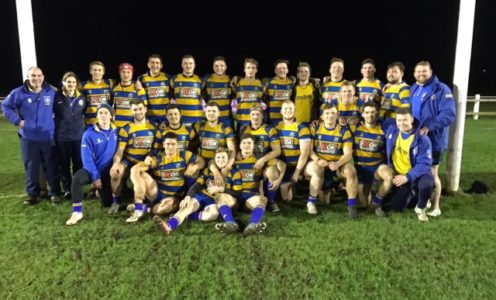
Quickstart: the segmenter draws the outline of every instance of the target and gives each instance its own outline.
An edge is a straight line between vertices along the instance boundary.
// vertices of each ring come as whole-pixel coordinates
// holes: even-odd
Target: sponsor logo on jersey
[[[287,100],[290,98],[290,91],[286,90],[276,90],[274,93],[273,100],[278,100],[282,101]]]
[[[206,137],[202,137],[201,140],[201,148],[204,150],[215,150],[219,147],[220,141],[215,139]]]
[[[165,96],[165,89],[162,87],[148,87],[147,90],[147,95],[151,98],[161,98]]]
[[[248,102],[252,102],[257,101],[257,92],[251,91],[244,91],[240,92],[240,101]]]
[[[182,180],[183,178],[183,174],[182,170],[163,170],[161,171],[160,172],[160,177],[162,181],[171,181]]]
[[[291,149],[292,149],[295,143],[294,144],[294,139],[291,137],[281,137],[281,140],[282,148]]]
[[[240,171],[242,182],[254,182],[256,177],[256,171],[252,170],[240,170]]]
[[[339,150],[338,144],[334,143],[331,143],[322,141],[318,141],[316,147],[316,152],[318,153],[334,155],[338,154],[338,148]]]
[[[378,141],[375,141],[367,139],[361,139],[359,143],[359,149],[373,152],[378,152],[379,148],[382,143]]]
[[[183,87],[179,90],[179,96],[182,98],[197,98],[198,94],[198,90],[197,88]]]
[[[114,101],[116,108],[121,109],[130,109],[131,98],[121,97],[116,97],[115,96]]]
[[[229,92],[229,90],[227,89],[211,89],[210,94],[210,98],[213,99],[224,99],[228,98]]]
[[[136,149],[151,149],[153,142],[153,136],[140,136],[134,138],[133,147]]]

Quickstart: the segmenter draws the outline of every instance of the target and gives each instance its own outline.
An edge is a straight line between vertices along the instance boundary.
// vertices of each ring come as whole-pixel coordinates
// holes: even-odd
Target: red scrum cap
[[[128,63],[121,63],[119,66],[119,73],[123,70],[130,70],[133,74],[134,69],[132,65]]]

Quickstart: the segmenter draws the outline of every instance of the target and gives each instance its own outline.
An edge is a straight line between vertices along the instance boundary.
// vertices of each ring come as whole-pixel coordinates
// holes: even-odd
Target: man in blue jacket
[[[66,225],[74,225],[83,218],[83,208],[82,204],[83,198],[83,189],[84,185],[91,183],[94,188],[99,190],[101,204],[106,207],[110,206],[112,202],[112,197],[110,181],[110,171],[114,154],[118,143],[116,127],[111,123],[113,112],[112,108],[106,103],[102,103],[97,108],[97,123],[89,127],[83,135],[81,149],[81,155],[83,164],[83,168],[76,172],[72,179],[71,191],[73,203],[73,211],[69,219],[67,220]]]
[[[2,109],[8,121],[18,127],[20,139],[22,155],[26,177],[26,191],[29,198],[23,202],[28,205],[33,205],[38,202],[39,190],[39,169],[42,162],[46,172],[47,179],[51,189],[50,192],[52,203],[56,204],[60,202],[60,186],[58,172],[58,167],[54,149],[54,130],[53,107],[55,95],[55,89],[44,81],[44,75],[42,70],[37,67],[31,67],[28,71],[28,78],[23,85],[13,90],[4,100],[2,104]]]
[[[449,87],[438,80],[437,76],[433,75],[431,64],[427,61],[421,61],[415,65],[414,76],[417,82],[412,85],[410,90],[412,111],[413,115],[419,122],[419,134],[428,136],[432,145],[432,154],[433,158],[432,167],[432,171],[435,181],[435,188],[431,199],[434,206],[433,210],[428,213],[429,216],[438,217],[441,213],[440,207],[441,183],[439,178],[438,171],[443,152],[447,149],[449,127],[455,119],[456,111],[454,97]]]
[[[396,116],[396,122],[397,126],[391,126],[386,135],[386,152],[388,165],[394,169],[396,175],[392,179],[393,186],[391,202],[393,209],[397,211],[402,211],[409,206],[413,192],[417,201],[416,212],[420,221],[428,221],[426,210],[426,204],[432,193],[434,184],[433,176],[431,172],[432,158],[431,142],[427,136],[414,127],[414,119],[409,108],[402,107],[397,109]]]

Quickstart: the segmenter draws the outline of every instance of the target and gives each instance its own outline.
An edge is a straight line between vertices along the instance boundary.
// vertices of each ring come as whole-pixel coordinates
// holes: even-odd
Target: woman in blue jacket
[[[66,72],[62,78],[62,89],[56,93],[54,104],[55,138],[59,163],[61,179],[65,197],[70,199],[70,194],[72,174],[82,168],[81,153],[81,141],[84,130],[84,113],[86,106],[83,95],[79,92],[80,82],[77,76],[72,72]],[[71,161],[72,163],[72,173],[71,170]]]

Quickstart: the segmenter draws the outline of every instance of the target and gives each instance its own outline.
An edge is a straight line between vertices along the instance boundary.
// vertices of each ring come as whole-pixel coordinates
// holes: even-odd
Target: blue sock
[[[376,196],[375,194],[372,200],[372,203],[377,205],[381,205],[382,203],[382,197],[380,197],[380,196],[376,194]]]
[[[221,215],[225,222],[234,222],[234,218],[233,217],[231,208],[227,205],[223,205],[219,207],[219,211]]]
[[[179,221],[175,218],[174,217],[170,218],[167,222],[167,223],[172,230],[174,230],[178,227],[179,223]]]
[[[356,198],[349,198],[347,202],[348,203],[348,207],[351,207],[356,206],[357,203]]]
[[[73,212],[82,213],[83,211],[83,209],[82,202],[76,202],[78,203],[73,203],[73,207],[72,208]]]
[[[196,179],[194,178],[189,177],[185,177],[186,179],[186,184],[187,188],[191,187],[196,181]]]
[[[274,203],[276,199],[277,191],[278,190],[271,190],[269,189],[273,186],[272,185],[268,180],[267,185],[267,194],[269,202],[270,203]]]
[[[135,211],[137,212],[141,212],[139,211],[143,212],[143,203],[135,203]]]
[[[308,203],[313,203],[315,204],[317,199],[316,197],[309,196],[307,202]]]
[[[112,203],[121,204],[121,201],[120,196],[114,196],[113,194],[112,199]]]
[[[188,216],[188,219],[192,221],[199,220],[200,220],[201,214],[201,212],[194,212]]]
[[[144,213],[148,213],[148,205],[144,204],[143,205],[143,211]]]
[[[259,223],[264,214],[265,210],[263,207],[257,206],[253,211],[251,216],[250,223]]]

